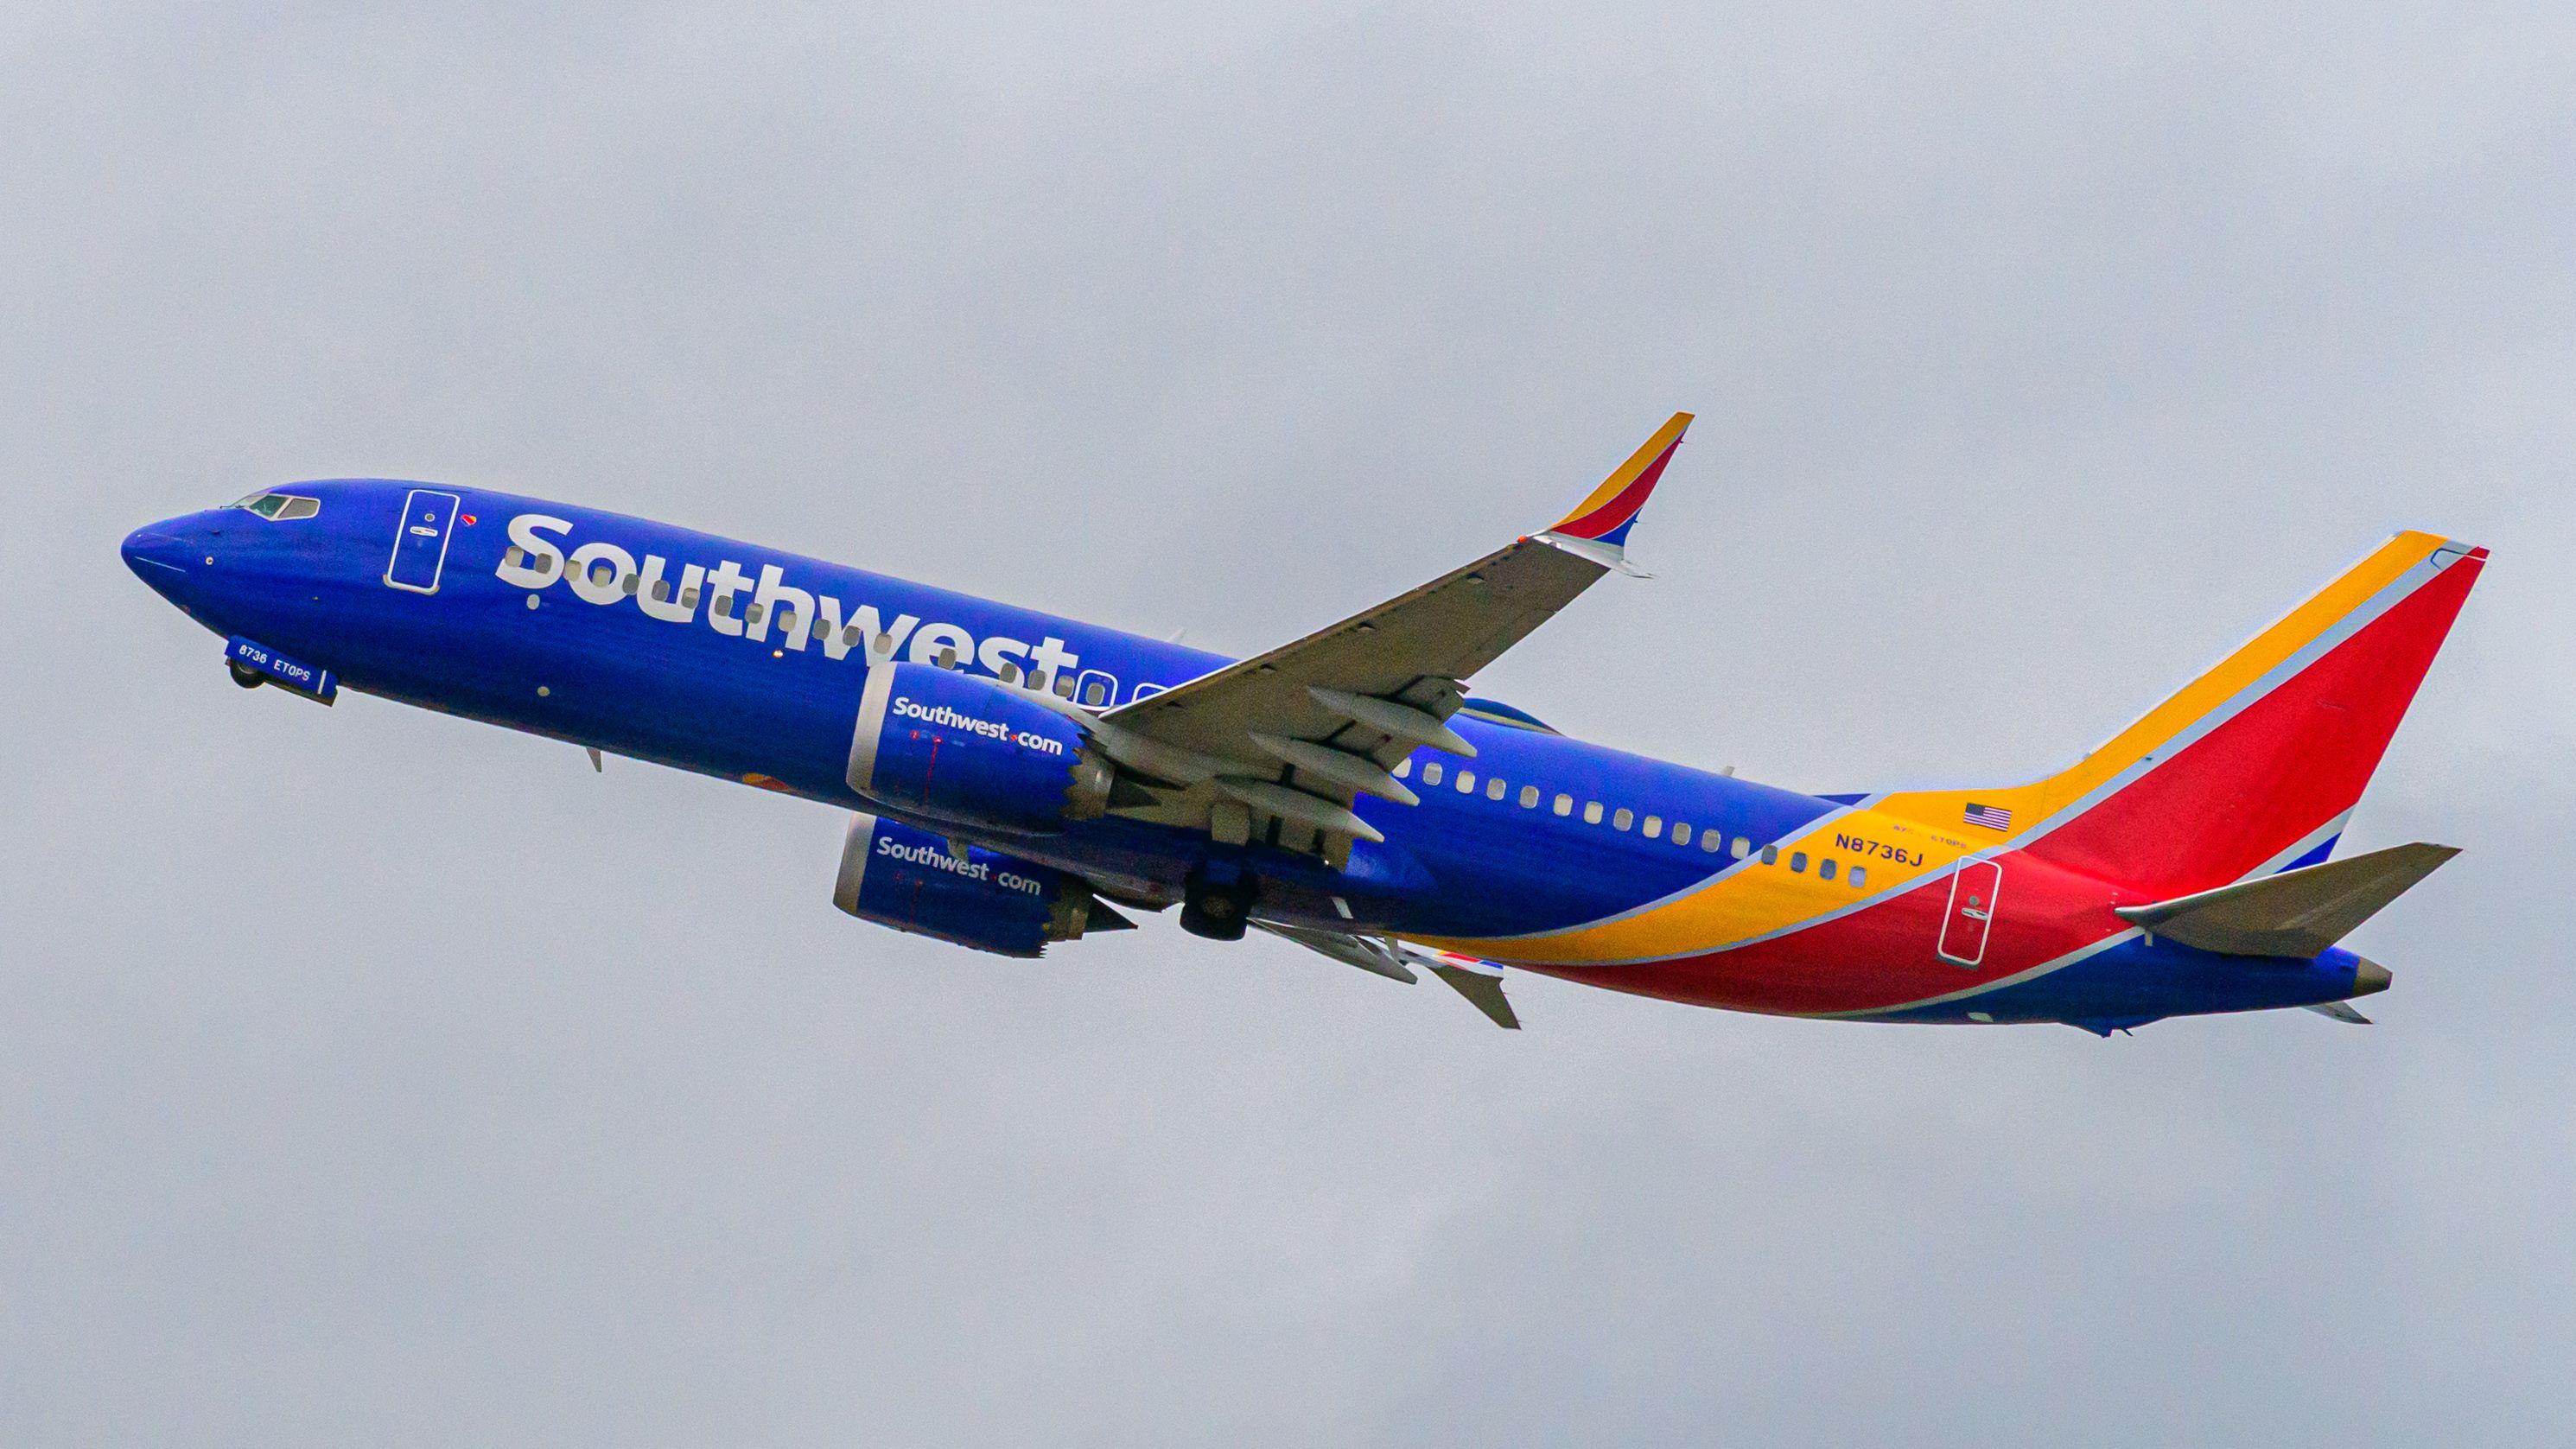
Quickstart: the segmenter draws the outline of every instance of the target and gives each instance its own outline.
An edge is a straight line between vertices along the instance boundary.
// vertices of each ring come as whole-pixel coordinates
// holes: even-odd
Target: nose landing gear
[[[1179,921],[1183,929],[1204,938],[1227,941],[1240,940],[1245,936],[1250,913],[1258,893],[1258,880],[1237,866],[1222,862],[1204,862],[1191,872],[1185,884],[1185,894]]]
[[[338,680],[329,670],[303,664],[244,637],[234,635],[227,643],[227,660],[230,676],[236,685],[247,690],[266,684],[276,684],[290,694],[330,706],[335,701]]]

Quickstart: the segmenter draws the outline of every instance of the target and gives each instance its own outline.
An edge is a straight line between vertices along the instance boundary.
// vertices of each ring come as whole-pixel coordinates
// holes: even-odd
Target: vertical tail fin
[[[2210,889],[2265,871],[2324,857],[2357,801],[2484,564],[2487,550],[2412,531],[2399,535],[2198,679],[2067,770],[2031,784],[1989,790],[1908,792],[1878,801],[1875,808],[1929,823],[1972,840],[2017,845],[2033,855],[2165,896]]]

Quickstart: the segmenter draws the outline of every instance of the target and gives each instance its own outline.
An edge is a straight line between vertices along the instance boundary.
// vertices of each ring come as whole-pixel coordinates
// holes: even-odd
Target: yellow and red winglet
[[[1593,547],[1578,552],[1606,551],[1613,562],[1621,557],[1628,532],[1669,463],[1694,415],[1683,411],[1676,414],[1566,517],[1539,536],[1554,542],[1580,541]]]

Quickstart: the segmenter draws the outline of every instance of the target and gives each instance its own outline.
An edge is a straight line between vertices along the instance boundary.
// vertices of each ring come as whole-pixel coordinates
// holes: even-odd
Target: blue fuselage
[[[139,530],[124,545],[130,567],[202,625],[332,670],[346,686],[386,698],[857,810],[887,813],[845,782],[856,713],[871,656],[948,663],[963,671],[1068,680],[1076,703],[1105,709],[1184,682],[1227,664],[1219,655],[638,518],[485,491],[373,479],[297,485],[321,504],[314,517],[274,519],[236,508],[185,515]],[[1415,771],[1418,807],[1362,797],[1356,809],[1386,840],[1358,843],[1343,871],[1307,854],[1107,816],[1041,834],[980,837],[984,844],[1146,897],[1169,898],[1210,854],[1235,854],[1261,878],[1265,916],[1322,927],[1436,938],[1506,938],[1570,929],[1682,893],[1733,863],[1712,841],[1778,841],[1846,804],[1632,755],[1509,721],[1506,711],[1471,709],[1452,722],[1475,746],[1474,776],[1511,782],[1502,797]],[[2336,997],[2350,981],[2272,981],[2249,998],[2215,999],[2199,954],[2131,943],[2111,1015],[2128,1018]],[[1557,811],[1557,796],[1691,827],[1686,843]],[[2086,1015],[2086,1002],[2039,999],[2005,1007],[2007,1020]],[[541,582],[531,571],[531,536],[569,557]],[[411,508],[438,524],[435,550]]]

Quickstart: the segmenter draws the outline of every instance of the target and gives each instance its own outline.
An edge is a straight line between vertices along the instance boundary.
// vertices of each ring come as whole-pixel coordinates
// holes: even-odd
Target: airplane
[[[1519,970],[1680,1003],[1786,1016],[1916,1023],[2067,1023],[2104,1037],[2167,1017],[2299,1007],[2360,1024],[2352,999],[2387,989],[2392,973],[2337,943],[2456,852],[2423,842],[2333,859],[2343,829],[2488,555],[2421,531],[2401,533],[2104,745],[2039,779],[1955,788],[1812,794],[1582,742],[1469,687],[1472,676],[1627,559],[1628,537],[1693,419],[1678,413],[1561,520],[1383,604],[1243,660],[634,517],[464,486],[365,478],[299,483],[139,528],[121,546],[132,572],[224,642],[232,680],[330,705],[343,687],[585,747],[748,784],[849,812],[832,902],[849,916],[1023,959],[1177,904],[1183,929],[1219,941],[1256,929],[1397,982],[1431,973],[1504,1028],[1519,1026],[1502,974]]]

